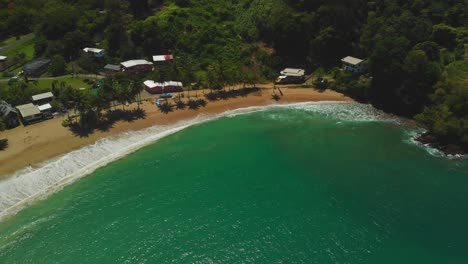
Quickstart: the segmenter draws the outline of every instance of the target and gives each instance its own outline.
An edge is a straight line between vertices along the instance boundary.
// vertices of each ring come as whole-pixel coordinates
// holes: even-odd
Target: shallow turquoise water
[[[468,161],[432,156],[425,149],[409,143],[411,129],[392,122],[381,122],[372,112],[359,117],[355,111],[362,106],[343,105],[332,111],[319,111],[307,109],[275,109],[221,119],[186,129],[98,170],[46,200],[38,202],[0,225],[0,263],[468,263]]]

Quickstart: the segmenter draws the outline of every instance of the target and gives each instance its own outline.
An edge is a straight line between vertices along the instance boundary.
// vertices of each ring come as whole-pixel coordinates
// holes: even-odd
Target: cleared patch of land
[[[25,41],[13,47],[9,48],[3,52],[1,53],[5,56],[13,58],[14,57],[22,53],[25,54],[25,59],[30,60],[34,58],[34,41],[35,40],[32,39]]]

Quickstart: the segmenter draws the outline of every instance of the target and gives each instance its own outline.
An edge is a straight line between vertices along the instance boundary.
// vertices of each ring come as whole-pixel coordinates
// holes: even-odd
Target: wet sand
[[[208,102],[207,106],[196,110],[187,109],[174,111],[167,114],[162,113],[152,102],[144,102],[141,106],[146,112],[146,117],[132,122],[120,121],[114,124],[112,128],[107,131],[97,131],[86,137],[80,137],[72,133],[69,129],[62,126],[62,122],[65,117],[58,116],[53,119],[27,126],[5,131],[0,134],[0,138],[7,138],[10,146],[5,150],[0,152],[0,180],[13,176],[15,172],[28,166],[35,167],[46,161],[93,143],[102,138],[113,136],[126,132],[139,130],[156,125],[171,125],[183,120],[190,120],[201,114],[214,114],[245,107],[315,101],[352,101],[352,99],[336,92],[328,90],[321,92],[311,89],[281,87],[283,94],[279,102],[272,100],[272,85],[262,85],[261,91],[244,97]],[[125,109],[137,108],[137,104],[132,104]],[[198,91],[199,98],[204,91]],[[196,95],[192,90],[190,96]]]

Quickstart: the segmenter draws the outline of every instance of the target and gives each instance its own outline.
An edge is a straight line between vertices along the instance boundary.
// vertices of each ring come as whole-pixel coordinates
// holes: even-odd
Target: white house
[[[91,53],[97,58],[101,58],[105,56],[105,51],[104,49],[92,48],[87,48],[89,47],[83,49],[83,51],[87,53]]]
[[[281,75],[277,78],[276,83],[279,84],[299,84],[304,82],[305,80],[305,70],[303,69],[289,68],[284,68],[280,73]]]
[[[303,77],[305,75],[305,71],[304,69],[286,68],[280,72],[282,74],[280,75],[288,76]]]
[[[6,61],[7,57],[5,56],[1,56],[0,54],[0,62]]]
[[[353,74],[360,74],[364,73],[366,69],[364,61],[355,57],[347,56],[341,60],[343,63],[343,70],[347,71]]]

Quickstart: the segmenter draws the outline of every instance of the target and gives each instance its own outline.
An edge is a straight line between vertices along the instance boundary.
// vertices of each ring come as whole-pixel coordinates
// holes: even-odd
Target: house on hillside
[[[304,69],[290,68],[286,68],[280,72],[280,76],[277,78],[276,83],[279,84],[299,84],[304,82],[305,80],[305,71]]]
[[[39,76],[48,70],[49,65],[51,61],[47,59],[37,59],[26,64],[23,68],[24,74],[26,74],[28,76],[37,77]]]
[[[146,60],[141,59],[139,60],[132,60],[126,61],[121,63],[123,71],[130,74],[145,74],[153,71],[153,63]]]
[[[39,121],[43,119],[43,115],[40,110],[39,107],[31,103],[23,105],[17,106],[16,107],[16,108],[19,112],[24,125],[27,125],[37,121]]]
[[[152,94],[162,94],[163,92],[164,84],[162,83],[158,83],[151,80],[146,80],[144,83],[144,87],[146,91]]]
[[[104,66],[104,74],[107,75],[112,75],[116,73],[121,71],[121,66],[119,65],[112,64],[108,64]]]
[[[34,95],[31,97],[32,101],[35,105],[44,105],[49,103],[53,100],[54,96],[52,92],[47,92],[45,93]]]
[[[348,56],[341,60],[343,63],[343,70],[344,70],[354,75],[356,75],[364,73],[366,70],[365,62],[362,60],[354,57]]]
[[[0,54],[0,63],[3,62],[5,62],[7,58],[6,56],[1,56]]]
[[[13,128],[19,125],[20,124],[19,115],[18,111],[13,107],[11,105],[4,101],[0,101],[0,116],[4,121],[8,129],[9,128]]]
[[[84,52],[94,54],[92,55],[96,58],[101,58],[105,56],[105,51],[104,49],[94,48],[88,48],[88,47],[83,49]]]
[[[168,63],[170,63],[173,59],[173,55],[154,55],[153,58],[153,62],[157,64]]]

